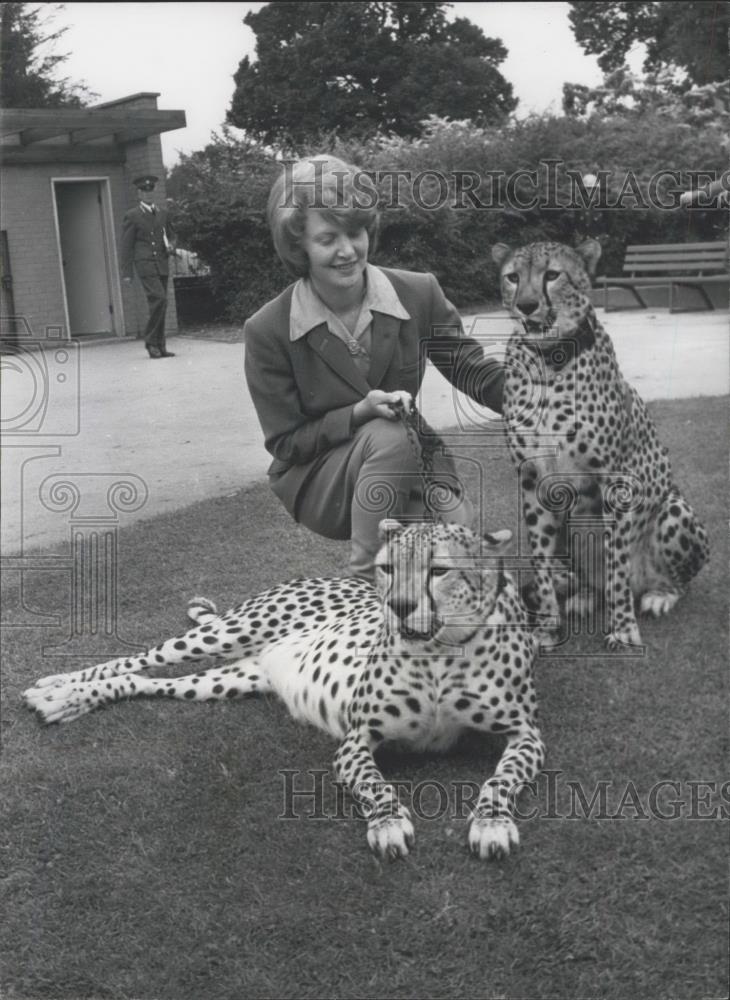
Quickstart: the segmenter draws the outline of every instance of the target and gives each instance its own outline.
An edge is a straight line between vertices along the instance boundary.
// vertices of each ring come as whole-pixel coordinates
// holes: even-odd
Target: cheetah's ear
[[[381,542],[385,542],[393,535],[402,532],[406,527],[398,521],[392,518],[387,518],[379,521],[379,538]]]
[[[596,240],[590,238],[583,241],[580,245],[575,248],[576,253],[581,257],[589,275],[593,276],[599,259],[602,252],[601,244]]]
[[[498,243],[491,247],[491,255],[494,262],[500,267],[508,255],[511,251],[511,248],[507,245],[503,243]]]
[[[508,528],[490,533],[485,533],[484,539],[497,553],[501,553],[508,548],[512,540],[512,533]]]

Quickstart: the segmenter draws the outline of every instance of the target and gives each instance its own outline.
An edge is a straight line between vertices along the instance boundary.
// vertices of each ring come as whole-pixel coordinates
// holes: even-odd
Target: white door
[[[74,181],[70,182],[58,182],[54,184],[59,229],[60,245],[71,336],[114,333],[113,310],[102,198],[102,183],[98,181]]]

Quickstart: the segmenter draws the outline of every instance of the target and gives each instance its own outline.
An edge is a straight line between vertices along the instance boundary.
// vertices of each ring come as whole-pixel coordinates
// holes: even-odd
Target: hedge
[[[467,123],[431,118],[417,140],[379,136],[364,142],[323,135],[307,152],[331,152],[376,175],[383,205],[379,239],[372,260],[379,264],[435,273],[450,298],[460,307],[496,302],[499,290],[489,248],[498,241],[517,244],[550,238],[572,243],[587,234],[598,236],[603,246],[602,271],[618,273],[627,243],[682,242],[722,238],[728,212],[716,209],[686,211],[638,204],[631,194],[632,177],[645,201],[650,179],[659,172],[680,171],[679,183],[667,173],[656,191],[667,204],[689,183],[688,170],[718,174],[727,168],[726,137],[722,121],[699,128],[656,114],[583,119],[538,115],[502,128],[478,129]],[[267,194],[282,165],[273,151],[234,136],[229,129],[201,151],[185,156],[172,172],[167,186],[176,202],[181,242],[210,265],[213,292],[229,320],[240,323],[291,281],[276,258],[265,221]],[[622,207],[597,209],[589,215],[571,195],[571,175],[604,174],[606,203],[616,202],[623,188]],[[524,206],[534,193],[538,204],[526,209],[507,205],[508,178],[517,171],[537,171],[536,185],[524,174],[513,190]],[[392,199],[394,170],[407,171],[414,183],[401,182],[399,200]],[[476,207],[460,185],[474,188],[481,207]],[[551,181],[545,161],[553,161]],[[492,207],[482,207],[492,193]]]

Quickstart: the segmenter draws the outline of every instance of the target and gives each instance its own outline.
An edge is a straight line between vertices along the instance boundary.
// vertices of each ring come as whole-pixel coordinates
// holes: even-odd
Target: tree
[[[45,8],[52,7],[54,14],[62,10],[62,5],[36,5],[18,2],[4,2],[0,6],[0,107],[81,107],[94,95],[82,84],[56,78],[57,69],[67,59],[67,55],[53,54],[52,49],[67,29],[48,30],[49,16]]]
[[[577,40],[587,54],[595,54],[603,71],[609,73],[620,68],[632,46],[637,42],[646,44],[645,71],[651,73],[665,68],[682,70],[690,84],[701,86],[726,79],[728,63],[728,31],[730,27],[730,5],[719,0],[700,0],[677,3],[652,2],[578,2],[570,2],[569,19]]]
[[[447,3],[393,2],[302,2],[298,3],[270,3],[243,19],[257,35],[255,62],[245,56],[234,77],[236,85],[227,120],[261,141],[297,148],[323,130],[361,137],[382,130],[405,136],[419,135],[422,120],[430,114],[472,120],[478,125],[501,123],[517,105],[511,86],[497,69],[508,53],[500,40],[486,37],[478,26],[461,17],[449,23],[446,18]]]
[[[709,83],[703,86],[677,87],[671,70],[666,69],[640,77],[630,71],[625,65],[606,74],[601,85],[594,88],[567,82],[563,84],[563,111],[570,117],[588,117],[593,114],[604,116],[639,116],[650,113],[697,127],[712,123],[730,131],[730,83],[726,80]]]
[[[237,139],[224,127],[222,136],[215,135],[204,149],[182,156],[166,179],[166,191],[175,203],[175,227],[181,244],[198,255],[210,269],[210,280],[214,298],[230,317],[246,317],[285,286],[290,281],[275,255],[266,219],[266,205],[269,192],[281,169],[273,154],[248,138]]]

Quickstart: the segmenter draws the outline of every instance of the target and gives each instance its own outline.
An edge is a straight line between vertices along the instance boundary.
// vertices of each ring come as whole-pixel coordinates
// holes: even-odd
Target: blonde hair
[[[318,211],[329,221],[353,234],[365,228],[373,249],[378,227],[377,194],[374,183],[366,173],[335,157],[321,155],[300,160],[295,163],[285,162],[281,173],[271,190],[267,206],[267,218],[276,251],[284,266],[296,277],[306,276],[309,271],[309,260],[302,245],[308,210]]]

